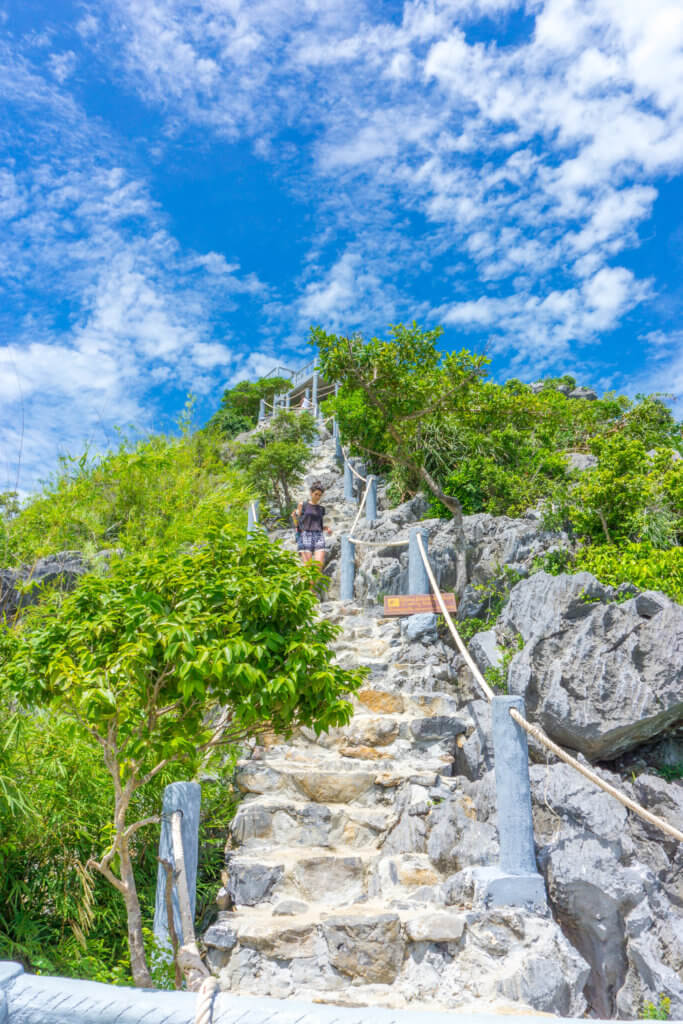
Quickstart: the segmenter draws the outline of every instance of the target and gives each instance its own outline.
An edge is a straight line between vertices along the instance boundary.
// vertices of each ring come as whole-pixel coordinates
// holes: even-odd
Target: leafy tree
[[[310,457],[309,446],[317,432],[313,416],[308,413],[280,410],[272,419],[267,427],[259,432],[249,442],[233,444],[231,450],[236,465],[243,469],[248,483],[261,499],[269,505],[274,501],[278,507],[280,517],[285,518],[293,506],[291,490],[300,483]]]
[[[429,470],[425,456],[425,437],[439,429],[456,394],[463,398],[482,376],[487,359],[466,352],[442,354],[435,345],[442,332],[441,328],[424,331],[414,322],[410,327],[402,324],[390,326],[390,340],[373,338],[365,342],[361,336],[341,337],[327,333],[319,328],[311,328],[311,343],[318,348],[323,377],[341,383],[340,396],[334,404],[343,433],[352,440],[353,446],[379,463],[399,468],[423,485],[447,508],[458,524],[462,527],[462,506],[459,500],[445,492],[436,476]],[[458,578],[465,578],[463,561]]]
[[[134,870],[134,849],[144,828],[158,820],[156,814],[136,815],[141,797],[172,765],[182,765],[191,776],[222,748],[268,727],[286,735],[296,725],[307,725],[318,731],[348,722],[352,709],[346,697],[360,685],[362,675],[334,666],[328,645],[338,628],[315,617],[315,598],[310,589],[310,572],[292,555],[260,534],[245,542],[240,531],[222,523],[217,513],[215,528],[208,530],[208,542],[172,556],[167,551],[129,556],[112,566],[109,576],[85,576],[71,595],[52,594],[46,603],[31,610],[15,629],[0,632],[0,685],[25,708],[60,714],[80,743],[86,740],[98,748],[113,791],[113,810],[103,847],[87,862],[110,882],[125,902],[132,975],[137,986],[153,984],[144,948],[142,913]]]
[[[224,392],[219,409],[206,425],[208,431],[216,431],[228,439],[250,429],[256,425],[261,398],[272,404],[273,396],[286,391],[292,386],[288,379],[279,377],[268,377],[253,381],[242,381],[233,388]]]

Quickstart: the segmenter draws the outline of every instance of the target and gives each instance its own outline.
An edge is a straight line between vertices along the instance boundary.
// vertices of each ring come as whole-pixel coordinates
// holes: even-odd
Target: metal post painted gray
[[[317,370],[315,370],[313,375],[312,386],[312,403],[314,416],[318,416],[318,391],[319,375]]]
[[[262,422],[265,417],[265,399],[261,397],[259,404],[258,423]]]
[[[547,906],[544,882],[536,867],[528,762],[528,750],[526,734],[509,715],[510,708],[516,708],[524,717],[525,711],[523,699],[518,696],[495,696],[492,702],[492,729],[494,749],[497,812],[500,849],[500,863],[498,868],[476,868],[473,872],[477,892],[487,905],[499,906],[512,905],[538,909]]]
[[[258,501],[250,501],[248,504],[248,517],[247,534],[248,536],[254,533],[258,525],[258,512],[259,508]]]
[[[355,503],[354,486],[354,478],[349,463],[345,459],[344,466],[344,499],[349,502]]]
[[[348,535],[343,535],[341,542],[341,569],[340,598],[345,601],[349,600],[353,600],[354,594],[355,558],[355,544],[349,539]]]
[[[510,716],[509,711],[513,707],[525,716],[524,700],[518,696],[495,696],[492,702],[492,727],[494,747],[496,790],[501,870],[511,874],[528,874],[536,872],[536,866],[528,762],[528,750],[526,734]]]
[[[201,797],[201,787],[197,782],[176,782],[167,786],[164,791],[162,810],[162,819],[159,849],[159,858],[174,863],[170,819],[173,812],[178,810],[182,811],[182,835],[186,869],[192,914],[195,912],[198,853],[198,838]],[[154,921],[154,933],[160,946],[170,949],[170,940],[165,899],[166,873],[160,863],[158,872]],[[172,896],[175,926],[178,936],[182,938],[182,932],[177,893],[174,885]]]
[[[368,492],[366,500],[366,522],[371,523],[377,519],[377,479],[375,475],[370,475],[367,480],[367,488]]]
[[[409,594],[413,595],[426,594],[430,593],[430,584],[417,542],[418,532],[421,536],[426,556],[428,553],[428,532],[420,527],[412,527],[409,534],[409,566],[408,570],[409,578]]]

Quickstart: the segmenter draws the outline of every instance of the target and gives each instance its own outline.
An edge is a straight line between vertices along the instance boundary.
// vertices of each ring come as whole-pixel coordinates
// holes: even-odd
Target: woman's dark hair
[[[319,480],[315,480],[310,486],[310,491],[312,492],[318,490],[322,493],[324,493],[324,489],[321,482]]]

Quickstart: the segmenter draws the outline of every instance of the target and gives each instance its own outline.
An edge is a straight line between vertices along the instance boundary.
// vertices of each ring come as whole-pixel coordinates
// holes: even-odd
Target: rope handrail
[[[250,503],[251,511],[253,519],[254,525],[259,525],[257,506],[256,508],[256,502],[252,500]]]
[[[644,820],[657,827],[679,841],[683,843],[683,833],[670,824],[664,819],[652,813],[615,787],[605,781],[549,738],[544,731],[528,722],[515,708],[510,708],[509,713],[514,720],[530,735],[553,752],[559,758]]]
[[[365,477],[356,470],[350,461],[347,454],[342,445],[342,453],[345,461],[354,475],[363,482],[367,482],[367,478]]]
[[[516,709],[512,708],[509,712],[511,716],[526,732],[593,783],[644,820],[654,825],[680,842],[683,842],[683,834],[664,819],[647,810],[615,787],[601,779],[596,773],[584,766],[548,737],[544,731],[528,722]],[[426,571],[436,598],[453,637],[459,649],[477,681],[485,693],[490,702],[495,695],[473,660],[462,640],[445,605],[425,551],[419,532],[416,538],[419,551]]]
[[[493,699],[494,693],[471,656],[460,636],[447,609],[425,551],[420,533],[416,535],[417,545],[429,580],[442,613],[459,650],[489,701]]]

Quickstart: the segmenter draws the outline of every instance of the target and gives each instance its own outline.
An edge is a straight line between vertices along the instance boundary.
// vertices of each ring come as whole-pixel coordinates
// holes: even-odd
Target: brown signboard
[[[433,612],[439,614],[441,610],[436,598],[432,593],[423,595],[393,595],[384,597],[384,617],[390,617]],[[448,611],[454,613],[457,609],[454,594],[450,593],[442,593],[441,596]]]

